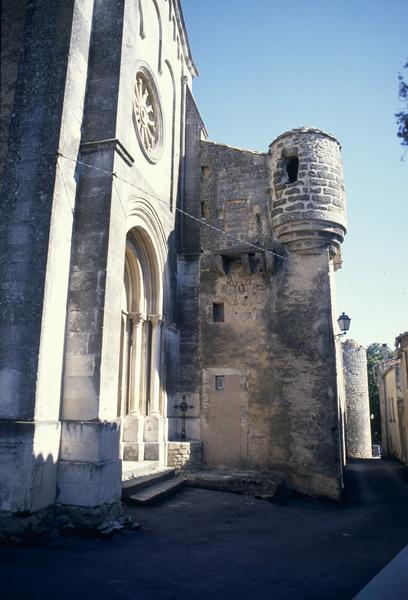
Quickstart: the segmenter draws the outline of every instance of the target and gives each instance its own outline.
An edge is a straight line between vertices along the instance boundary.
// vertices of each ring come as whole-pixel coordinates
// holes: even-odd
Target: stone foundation
[[[178,470],[183,469],[193,470],[198,468],[201,466],[202,456],[202,445],[200,441],[172,441],[168,443],[168,466]]]
[[[103,504],[97,507],[89,507],[67,506],[56,504],[44,509],[30,513],[29,512],[19,513],[12,513],[4,511],[0,511],[0,538],[19,538],[32,535],[39,535],[46,534],[52,531],[58,531],[66,529],[97,530],[101,528],[106,524],[122,517],[123,513],[121,502],[116,502],[112,504]]]

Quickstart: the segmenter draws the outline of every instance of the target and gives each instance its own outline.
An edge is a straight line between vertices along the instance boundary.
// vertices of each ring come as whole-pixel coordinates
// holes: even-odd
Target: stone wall
[[[200,140],[205,134],[205,128],[190,90],[186,89],[186,99],[185,159],[181,164],[178,204],[179,208],[195,218],[191,218],[182,212],[177,212],[176,219],[178,250],[177,275],[177,322],[180,328],[180,345],[179,361],[180,367],[177,374],[177,404],[184,400],[194,408],[188,410],[188,437],[197,438],[201,437],[200,426],[200,387],[201,383],[200,368],[199,321],[200,266],[201,255],[200,231],[202,226],[197,219],[201,218],[200,204],[199,200],[201,179]],[[169,439],[178,439],[180,424],[180,415],[173,402],[169,407]]]
[[[60,430],[61,375],[64,343],[66,298],[76,183],[74,163],[60,164],[56,153],[63,148],[76,155],[79,143],[89,41],[92,5],[73,1],[39,2],[28,3],[23,33],[11,28],[17,37],[10,46],[18,56],[17,38],[24,40],[24,60],[19,66],[9,130],[10,134],[1,191],[0,276],[2,283],[0,294],[0,416],[3,420],[0,435],[0,443],[8,447],[7,467],[0,473],[0,510],[11,511],[37,510],[55,502]],[[16,3],[16,27],[21,25],[20,3]]]
[[[201,180],[199,201],[202,217],[212,227],[201,226],[200,301],[201,418],[204,462],[208,467],[271,471],[282,474],[288,484],[307,493],[338,497],[341,486],[341,469],[339,415],[333,329],[332,292],[332,258],[340,240],[336,233],[319,236],[319,230],[325,228],[327,220],[316,215],[312,220],[298,208],[294,226],[296,236],[286,236],[294,220],[287,217],[280,244],[272,227],[271,210],[276,199],[273,156],[202,141],[201,146]],[[298,145],[306,148],[308,141],[301,138]],[[308,160],[313,154],[312,140],[308,150]],[[314,194],[309,188],[303,194]],[[307,213],[307,201],[302,208]]]
[[[347,340],[342,344],[347,415],[346,437],[347,441],[347,453],[349,457],[356,458],[372,458],[371,437],[370,412],[368,389],[367,362],[366,349],[353,340]]]
[[[198,468],[201,466],[202,454],[202,445],[200,441],[170,441],[168,444],[167,463],[168,467],[172,467],[178,470],[193,470]]]
[[[15,95],[20,57],[24,39],[23,35],[26,6],[26,0],[2,0],[0,9],[1,13],[1,32],[0,41],[1,47],[0,70],[0,180],[8,148],[9,128]]]

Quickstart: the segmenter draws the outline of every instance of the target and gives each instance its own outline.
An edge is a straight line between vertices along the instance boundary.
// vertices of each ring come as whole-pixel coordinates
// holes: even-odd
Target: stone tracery
[[[134,119],[136,132],[140,146],[146,157],[152,162],[156,162],[159,157],[159,153],[161,149],[162,125],[162,119],[160,106],[156,89],[153,80],[148,75],[145,69],[137,71],[134,93]]]

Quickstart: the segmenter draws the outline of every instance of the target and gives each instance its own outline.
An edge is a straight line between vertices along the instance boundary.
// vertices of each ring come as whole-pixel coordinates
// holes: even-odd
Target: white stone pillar
[[[144,362],[143,347],[143,325],[146,321],[146,316],[139,312],[129,313],[129,318],[131,322],[132,334],[131,354],[129,364],[130,372],[128,394],[128,414],[124,415],[123,426],[123,459],[129,461],[135,461],[143,459],[143,434],[144,418],[141,413],[141,402],[142,392],[141,388],[142,378],[142,371]]]
[[[143,324],[147,318],[140,312],[129,313],[132,324],[132,348],[130,385],[129,394],[129,414],[136,416],[140,414],[140,395],[142,366],[142,346]]]
[[[161,339],[162,315],[149,315],[149,320],[152,325],[151,350],[151,375],[150,398],[149,416],[156,417],[160,417],[160,408],[161,368]]]

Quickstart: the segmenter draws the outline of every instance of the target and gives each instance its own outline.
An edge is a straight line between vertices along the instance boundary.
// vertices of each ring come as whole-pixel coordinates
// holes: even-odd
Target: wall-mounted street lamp
[[[341,333],[335,335],[334,338],[339,337],[345,335],[349,329],[351,320],[351,318],[343,312],[342,313],[337,320],[337,322],[341,331]]]

